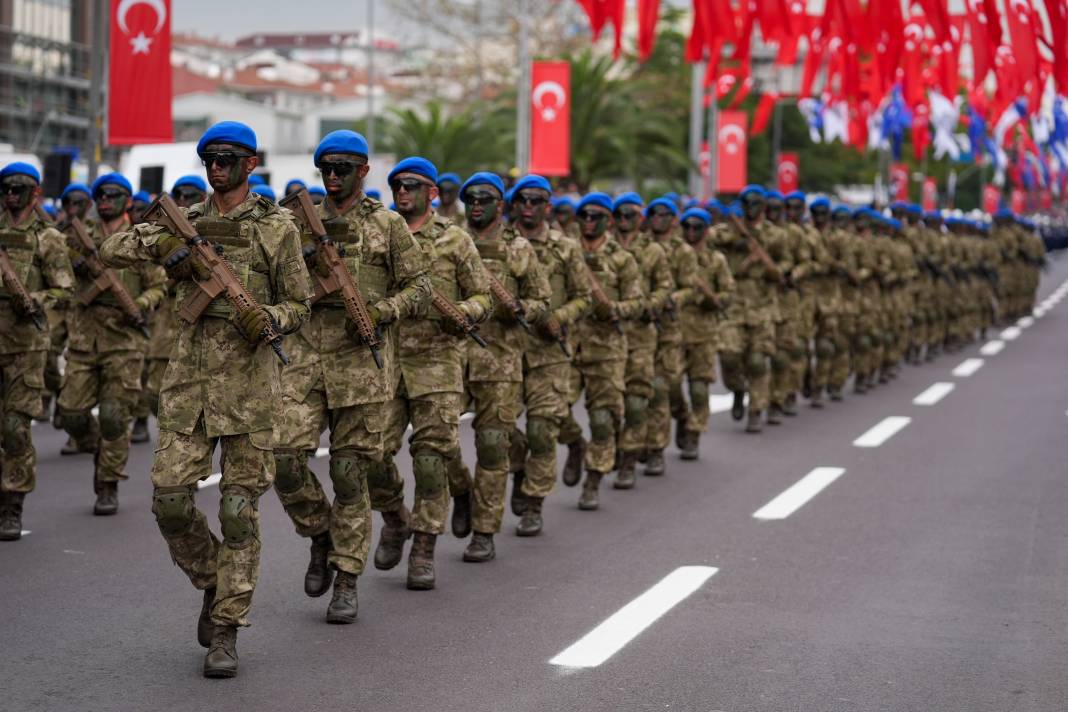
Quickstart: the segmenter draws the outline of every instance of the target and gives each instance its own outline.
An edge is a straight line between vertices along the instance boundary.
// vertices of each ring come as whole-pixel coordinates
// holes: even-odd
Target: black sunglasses
[[[178,189],[172,192],[174,198],[186,200],[200,197],[202,195],[201,191],[191,188],[189,189]]]
[[[391,182],[390,185],[391,190],[395,193],[399,193],[401,189],[402,189],[409,193],[413,193],[421,189],[429,186],[425,182],[412,178],[406,178],[404,179],[398,179]]]
[[[332,173],[339,177],[345,177],[356,171],[360,164],[350,161],[338,161],[336,162],[321,162],[318,167],[322,175],[326,176]]]
[[[499,198],[487,193],[471,194],[469,193],[463,200],[464,203],[470,205],[486,206],[496,202]]]
[[[128,195],[125,191],[113,189],[100,189],[97,194],[97,199],[115,200],[121,197]]]
[[[521,192],[516,195],[513,201],[515,203],[528,205],[536,207],[544,205],[548,203],[548,199],[541,195],[536,193]]]
[[[700,221],[687,221],[682,223],[682,229],[686,231],[695,232],[702,230],[706,227],[704,223]]]
[[[62,205],[65,207],[69,207],[80,206],[88,203],[90,199],[83,197],[71,198],[69,197],[62,200]]]
[[[603,212],[593,211],[584,210],[579,212],[576,216],[580,221],[589,222],[598,221],[607,216]]]
[[[30,190],[30,186],[22,184],[9,184],[0,187],[0,192],[6,195],[21,195]]]
[[[639,210],[622,210],[617,210],[614,214],[617,218],[630,220],[640,217],[641,213]]]
[[[240,159],[250,157],[233,152],[212,152],[201,155],[201,161],[204,167],[210,168],[213,164],[221,168],[228,168],[237,163]]]
[[[664,217],[673,215],[672,211],[668,209],[664,208],[654,208],[650,213],[650,217]]]

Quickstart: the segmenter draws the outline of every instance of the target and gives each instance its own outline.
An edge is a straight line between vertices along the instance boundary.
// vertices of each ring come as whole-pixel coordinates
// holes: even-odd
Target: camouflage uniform
[[[162,383],[159,414],[160,435],[153,466],[153,510],[172,557],[198,590],[216,588],[210,615],[214,625],[245,626],[259,572],[260,541],[258,499],[271,485],[276,471],[272,451],[275,414],[284,409],[276,355],[266,343],[249,343],[234,324],[231,304],[220,295],[194,324],[179,319],[176,341]],[[187,214],[203,237],[223,250],[223,256],[259,305],[269,308],[282,333],[292,333],[308,318],[311,290],[297,232],[288,218],[270,201],[252,194],[226,214],[220,214],[213,200],[193,206]],[[145,260],[161,260],[157,245],[166,228],[140,224],[128,231],[111,235],[101,247],[101,256],[109,265],[120,268]],[[215,445],[221,446],[220,518],[224,542],[220,542],[210,530],[205,515],[193,504],[197,481],[210,476]],[[190,280],[177,284],[177,300],[180,305],[197,289]]]
[[[807,318],[811,321],[806,325],[805,343],[814,342],[815,360],[805,357],[803,365],[811,368],[811,392],[817,405],[823,390],[827,385],[839,338],[839,318],[842,308],[842,297],[836,257],[833,253],[824,234],[812,224],[797,225],[802,232],[811,256],[807,271],[795,271],[795,281],[802,285]],[[803,379],[803,372],[797,375]]]
[[[113,483],[127,478],[123,471],[129,455],[129,430],[141,390],[140,379],[148,340],[129,320],[110,290],[101,294],[88,304],[83,304],[78,293],[67,313],[66,321],[68,330],[67,362],[58,404],[64,429],[86,450],[96,450],[94,488],[99,494],[101,483]],[[153,311],[163,299],[167,277],[162,267],[148,262],[140,262],[115,272],[120,281],[143,314]],[[100,221],[87,228],[94,243],[99,247],[107,237]],[[86,273],[77,275],[77,292],[92,289],[93,277]],[[68,239],[73,262],[81,247],[72,239]],[[94,420],[90,409],[99,404],[99,416]],[[126,219],[119,231],[130,228]]]
[[[45,388],[44,374],[50,339],[48,330],[39,331],[29,319],[22,318],[13,310],[11,291],[0,283],[0,426],[0,450],[0,504],[5,504],[8,494],[24,495],[35,489],[36,455],[31,436],[31,419],[42,414]],[[74,278],[63,236],[34,213],[20,225],[12,225],[11,217],[5,209],[0,216],[0,241],[14,265],[23,286],[40,305],[66,302],[72,294]]]
[[[789,276],[787,282],[780,287],[779,296],[780,321],[776,324],[776,351],[772,358],[771,404],[789,410],[801,385],[811,319],[809,312],[811,302],[802,295],[801,282],[811,274],[813,258],[811,247],[800,225],[787,224],[777,227],[783,245],[782,252],[788,263],[783,269]]]
[[[860,294],[858,276],[859,267],[853,233],[847,228],[832,227],[825,234],[830,263],[835,271],[834,279],[840,292],[841,306],[838,312],[832,359],[818,358],[813,384],[814,388],[825,383],[831,396],[838,399],[849,376],[853,363],[860,310]]]
[[[913,311],[913,285],[918,277],[914,253],[909,243],[903,234],[885,238],[886,249],[892,269],[889,280],[889,329],[890,335],[883,365],[884,370],[893,375],[905,354],[906,349],[910,341],[910,318]]]
[[[367,347],[347,333],[348,318],[339,291],[325,296],[313,304],[309,320],[287,344],[291,362],[282,372],[281,416],[275,424],[275,491],[300,536],[312,538],[329,532],[331,544],[328,560],[332,568],[357,576],[363,572],[370,546],[372,524],[369,490],[386,483],[383,469],[385,418],[384,405],[393,398],[399,377],[396,350],[399,322],[416,314],[429,295],[426,257],[413,239],[403,219],[372,198],[364,196],[356,200],[344,215],[337,215],[333,201],[327,198],[316,208],[332,241],[344,250],[344,264],[357,283],[366,302],[378,307],[390,325],[382,330],[383,341],[380,350],[385,366],[378,370]],[[330,475],[335,495],[332,507],[308,462],[326,428],[330,428]],[[302,237],[310,245],[311,235]]]
[[[669,445],[672,417],[683,423],[688,420],[688,409],[682,396],[681,383],[684,372],[682,349],[683,336],[681,318],[662,320],[658,336],[653,385],[653,395],[650,401],[646,445],[650,452],[661,452]],[[667,234],[657,242],[665,248],[670,274],[675,290],[671,296],[677,313],[681,302],[690,292],[686,291],[692,286],[697,276],[697,257],[693,248],[680,237],[672,234]]]
[[[142,395],[136,413],[136,417],[143,418],[157,414],[160,389],[163,377],[175,339],[177,328],[176,304],[174,298],[174,284],[168,283],[165,296],[159,306],[153,314],[150,323],[150,338],[148,348],[145,354],[145,368],[142,375]]]
[[[468,388],[474,407],[476,466],[473,487],[472,530],[477,534],[491,535],[499,531],[502,523],[512,435],[522,406],[523,352],[526,342],[522,329],[511,315],[499,309],[493,318],[485,324],[481,332],[489,347],[482,348],[472,343],[468,344]],[[547,277],[540,268],[538,257],[530,242],[513,228],[499,223],[491,236],[471,235],[485,266],[523,306],[529,319],[537,319],[545,311],[551,292]],[[471,487],[469,472],[457,465],[450,475],[450,489],[453,496],[461,495]]]
[[[951,319],[953,294],[952,269],[948,261],[941,227],[926,227],[924,232],[926,253],[932,272],[937,275],[933,288],[933,302],[936,308],[932,310],[933,323],[928,330],[928,359],[932,359],[947,342],[949,330],[949,323]]]

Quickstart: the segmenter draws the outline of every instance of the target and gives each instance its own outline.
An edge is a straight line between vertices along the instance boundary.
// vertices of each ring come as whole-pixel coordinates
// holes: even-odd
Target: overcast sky
[[[176,0],[172,4],[172,30],[176,32],[194,32],[199,35],[230,40],[256,32],[319,32],[362,29],[367,26],[368,0]],[[385,0],[375,0],[375,25],[384,33],[395,36],[399,35],[396,15]],[[410,32],[415,28],[405,27]]]

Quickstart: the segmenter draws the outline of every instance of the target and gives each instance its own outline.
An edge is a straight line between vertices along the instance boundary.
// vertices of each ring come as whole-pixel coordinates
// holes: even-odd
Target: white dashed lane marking
[[[1030,316],[1026,316],[1019,319],[1017,323],[1017,326],[1022,329],[1028,328],[1034,324],[1034,318]]]
[[[816,467],[804,477],[758,510],[752,516],[758,520],[782,520],[791,515],[847,471],[843,468],[837,467]]]
[[[1015,339],[1020,336],[1021,332],[1020,328],[1016,326],[1012,326],[1007,328],[1001,332],[1000,337],[1005,340],[1010,341]]]
[[[977,358],[969,358],[964,361],[955,368],[952,372],[953,375],[959,377],[969,377],[979,370],[984,365],[984,360]]]
[[[995,339],[988,342],[980,349],[980,353],[985,356],[992,356],[997,354],[1004,349],[1005,345],[1004,341],[997,339]]]
[[[913,404],[921,406],[931,406],[936,404],[952,391],[956,386],[950,382],[937,382],[913,399]]]
[[[857,447],[872,448],[880,446],[911,422],[911,418],[903,416],[889,416],[866,432],[854,441],[853,445]]]
[[[616,653],[661,617],[697,590],[719,570],[715,567],[701,566],[683,566],[673,571],[659,582],[619,610],[582,638],[550,660],[550,664],[567,668],[590,668],[599,666]]]

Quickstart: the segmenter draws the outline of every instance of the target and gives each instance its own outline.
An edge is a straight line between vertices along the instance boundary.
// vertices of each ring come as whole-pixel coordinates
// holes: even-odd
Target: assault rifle
[[[229,301],[238,315],[261,308],[234,273],[231,267],[216,251],[213,245],[199,235],[182,210],[168,193],[161,193],[144,213],[144,219],[148,222],[165,227],[174,235],[184,240],[192,253],[189,259],[195,260],[209,275],[205,280],[193,280],[197,290],[184,300],[179,309],[179,316],[188,323],[195,323],[214,300],[221,295]],[[289,359],[281,347],[283,338],[269,318],[267,325],[260,334],[262,341],[269,344],[283,364],[288,365]]]
[[[436,289],[431,287],[431,305],[440,314],[460,329],[465,335],[471,337],[481,348],[487,348],[487,342],[479,335],[477,326],[446,297]]]
[[[751,256],[754,256],[766,265],[775,277],[776,281],[784,282],[784,276],[781,270],[777,267],[772,259],[750,230],[748,230],[736,216],[731,214],[729,220],[738,233],[747,240]]]
[[[316,260],[321,260],[328,271],[328,276],[324,276],[317,270],[311,270],[316,280],[312,304],[328,295],[340,291],[347,317],[355,326],[361,340],[369,349],[376,366],[381,369],[383,364],[379,350],[381,343],[381,336],[374,324],[358,286],[341,257],[336,246],[327,234],[321,219],[306,189],[303,188],[279,201],[280,206],[288,208],[311,233],[316,241]]]
[[[18,274],[5,246],[0,243],[0,274],[4,286],[18,305],[20,311],[30,319],[39,331],[45,331],[44,313],[41,305],[34,300],[20,280]]]
[[[607,296],[588,263],[584,263],[590,284],[591,295],[595,304],[603,305],[607,305],[611,311],[610,321],[615,329],[620,335],[625,334],[618,314],[614,306]]]
[[[78,217],[72,217],[66,224],[67,234],[73,238],[75,246],[84,259],[88,270],[93,279],[91,283],[81,290],[75,297],[84,306],[88,306],[100,295],[110,291],[130,323],[142,333],[146,338],[150,338],[145,317],[123,284],[116,270],[107,267],[101,259],[97,248],[84,224]]]

